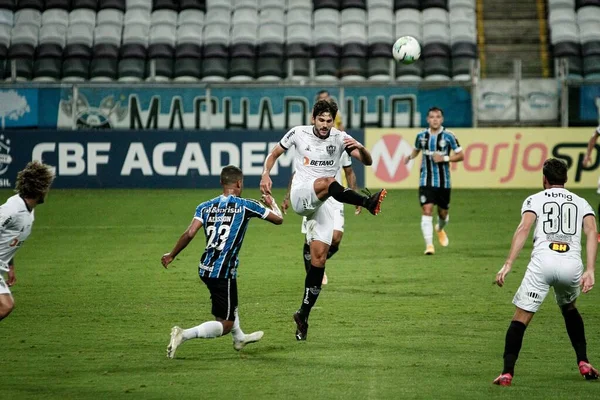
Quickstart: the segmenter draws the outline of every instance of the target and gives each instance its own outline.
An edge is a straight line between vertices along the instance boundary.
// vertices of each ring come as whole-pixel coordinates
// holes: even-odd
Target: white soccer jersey
[[[14,256],[16,252],[28,237],[31,232],[32,225],[34,221],[34,211],[29,211],[23,199],[18,195],[14,195],[7,200],[4,204],[0,206],[0,270],[8,271],[8,263]]]
[[[537,217],[534,235],[534,247],[532,253],[532,258],[543,258],[556,255],[567,258],[581,261],[581,240],[583,228],[583,220],[586,215],[595,215],[592,208],[586,200],[563,188],[551,188],[540,192],[527,198],[524,202],[522,208],[522,214],[526,212],[534,212]]]
[[[352,166],[352,158],[345,150],[341,156],[340,162],[341,168],[340,168],[335,176],[336,181],[341,184],[342,184],[342,168],[344,168]]]
[[[326,177],[335,177],[341,169],[341,158],[343,153],[345,153],[344,139],[352,137],[346,133],[334,128],[332,128],[328,137],[324,139],[318,137],[314,134],[312,125],[307,126],[298,126],[293,128],[287,132],[280,142],[280,145],[286,150],[295,147],[294,160],[295,173],[292,184],[293,186],[295,182],[306,182],[317,178]]]

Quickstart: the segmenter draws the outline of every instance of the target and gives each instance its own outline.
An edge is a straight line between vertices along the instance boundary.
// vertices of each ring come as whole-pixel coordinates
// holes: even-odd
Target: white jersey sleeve
[[[279,143],[286,151],[296,144],[296,126],[288,131],[280,141]]]
[[[8,263],[14,256],[14,255],[31,233],[31,229],[34,219],[33,211],[29,211],[24,202],[18,195],[14,195],[5,203],[0,206],[0,270],[8,271]]]

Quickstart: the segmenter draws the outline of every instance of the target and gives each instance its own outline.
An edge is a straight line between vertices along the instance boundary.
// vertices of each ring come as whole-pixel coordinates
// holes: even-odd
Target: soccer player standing
[[[198,205],[192,222],[179,239],[171,252],[162,256],[161,263],[166,269],[173,260],[191,241],[202,227],[206,236],[206,246],[199,264],[199,276],[210,291],[212,304],[212,313],[216,319],[188,329],[183,329],[177,326],[172,327],[170,342],[167,349],[167,357],[173,358],[179,345],[186,340],[198,338],[213,338],[232,333],[234,349],[239,351],[247,344],[255,342],[262,338],[263,332],[259,331],[246,335],[240,327],[238,312],[237,278],[238,256],[249,221],[253,217],[259,217],[279,226],[283,221],[282,215],[273,198],[269,195],[263,195],[263,201],[272,209],[267,209],[257,202],[240,197],[243,189],[243,172],[235,166],[228,166],[222,169],[220,177],[223,193],[219,196]]]
[[[521,347],[526,328],[548,294],[550,286],[553,286],[557,303],[561,310],[569,337],[576,354],[579,371],[587,379],[598,379],[598,371],[588,361],[583,319],[574,305],[582,287],[585,294],[593,288],[597,247],[595,215],[591,207],[586,200],[568,191],[564,186],[567,180],[567,166],[563,161],[556,159],[545,160],[543,168],[543,191],[529,197],[524,201],[521,212],[521,221],[515,232],[508,257],[503,267],[496,275],[495,282],[500,286],[504,285],[506,277],[529,235],[531,227],[535,225],[533,242],[534,246],[524,278],[513,299],[516,310],[506,334],[504,356],[504,367],[501,375],[494,380],[494,384],[510,387],[514,374],[514,369]],[[586,236],[586,270],[584,273],[581,255],[581,244],[582,230]]]
[[[451,194],[450,162],[459,162],[464,159],[464,155],[457,139],[454,134],[443,127],[443,111],[439,108],[433,107],[428,110],[427,119],[429,127],[417,135],[413,152],[404,160],[406,164],[417,157],[418,153],[423,152],[420,170],[419,199],[422,209],[421,228],[426,246],[425,255],[432,255],[436,252],[433,243],[433,207],[437,204],[438,222],[435,227],[440,245],[444,247],[448,246],[449,240],[444,228],[448,224],[449,218],[448,214]]]
[[[44,203],[55,176],[50,167],[37,161],[31,161],[17,176],[15,190],[17,194],[9,198],[5,203],[0,206],[0,321],[8,316],[14,308],[14,301],[10,289],[16,282],[14,259],[15,253],[24,243],[31,233],[32,226],[34,221],[34,209],[39,205]],[[3,274],[7,274],[7,280],[3,279]]]
[[[371,196],[364,196],[343,186],[334,179],[340,167],[341,154],[345,151],[366,165],[372,165],[372,156],[365,147],[349,135],[334,128],[333,124],[338,111],[336,102],[321,100],[316,102],[313,108],[313,125],[295,127],[288,131],[266,158],[260,186],[262,193],[271,194],[272,181],[269,175],[278,158],[291,147],[295,146],[294,161],[295,171],[290,192],[291,205],[295,212],[302,216],[307,216],[307,239],[310,246],[311,266],[306,276],[303,300],[300,308],[293,316],[297,326],[296,340],[306,340],[308,328],[308,317],[320,293],[325,269],[325,261],[332,241],[334,213],[331,203],[326,200],[331,197],[340,202],[363,207],[376,216],[380,211],[380,206],[386,194],[384,188]]]

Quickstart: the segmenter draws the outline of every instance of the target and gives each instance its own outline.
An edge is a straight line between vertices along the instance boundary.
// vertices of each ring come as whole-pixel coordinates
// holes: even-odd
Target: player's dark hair
[[[550,158],[545,161],[543,165],[543,174],[546,178],[549,184],[554,185],[564,185],[567,180],[567,172],[568,168],[566,163],[562,160],[554,158]]]
[[[441,108],[437,107],[434,106],[434,107],[429,108],[427,115],[428,117],[431,112],[439,111],[441,114],[443,118],[444,115],[443,110]]]
[[[315,118],[319,115],[323,113],[330,113],[331,117],[335,119],[338,111],[338,107],[337,103],[332,100],[320,100],[315,103],[313,110],[313,118]]]
[[[230,165],[223,168],[221,172],[220,177],[221,184],[225,186],[234,184],[239,181],[243,179],[243,173],[241,169],[232,165]]]
[[[55,177],[52,171],[51,167],[38,161],[31,161],[26,165],[24,169],[18,172],[16,181],[15,190],[21,197],[36,200],[46,195]]]

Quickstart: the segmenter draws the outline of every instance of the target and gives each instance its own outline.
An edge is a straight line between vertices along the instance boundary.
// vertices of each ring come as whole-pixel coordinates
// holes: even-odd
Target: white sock
[[[447,214],[446,219],[443,219],[438,216],[438,230],[441,230],[448,224],[449,220],[449,214],[448,216]]]
[[[221,336],[223,333],[223,325],[218,321],[207,321],[198,326],[191,328],[183,330],[183,339],[186,340],[197,338],[215,338]]]
[[[423,215],[422,217],[421,224],[421,228],[422,232],[426,245],[432,245],[433,243],[433,217],[431,216],[427,216]]]
[[[237,307],[234,311],[235,318],[233,328],[232,327],[231,333],[235,342],[239,342],[243,340],[244,340],[245,335],[240,326],[240,322]]]

